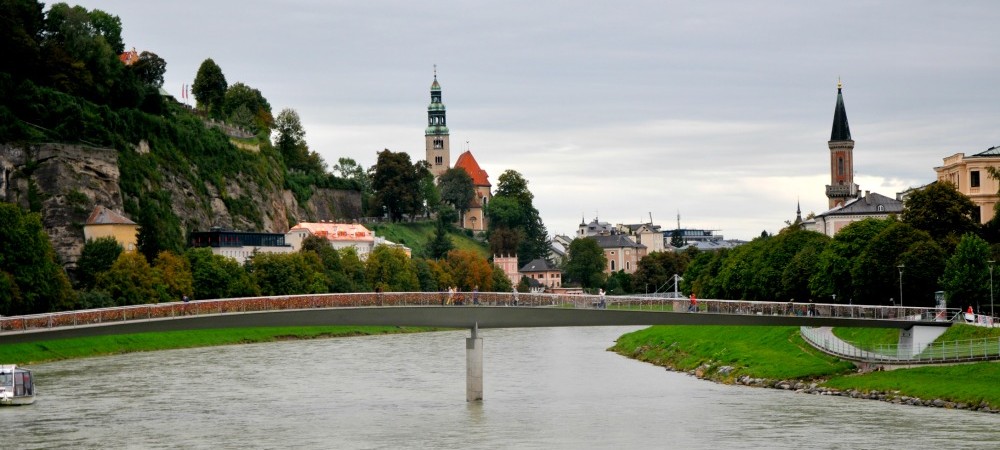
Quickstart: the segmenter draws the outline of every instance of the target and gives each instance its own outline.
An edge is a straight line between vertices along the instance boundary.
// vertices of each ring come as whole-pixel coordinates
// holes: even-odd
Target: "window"
[[[845,169],[844,160],[842,157],[838,157],[838,176],[843,176],[844,174]]]
[[[980,172],[978,171],[971,171],[970,174],[970,187],[975,188],[981,187],[980,186]]]
[[[433,147],[436,149],[443,149],[443,139],[435,139],[433,142]]]
[[[442,165],[443,163],[443,157],[439,156],[436,156],[435,159],[435,165]]]
[[[613,273],[615,270],[615,261],[613,260],[611,261],[610,262],[610,269]]]
[[[630,271],[630,261],[626,261],[626,265],[625,269],[626,271]]]
[[[877,211],[880,212],[884,212],[885,208],[884,205],[878,205],[877,207]]]

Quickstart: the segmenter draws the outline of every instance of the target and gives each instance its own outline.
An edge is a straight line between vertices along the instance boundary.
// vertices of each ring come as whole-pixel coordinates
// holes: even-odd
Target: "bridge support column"
[[[478,322],[472,327],[471,338],[467,338],[466,343],[467,369],[467,402],[482,401],[483,397],[483,342],[482,338],[478,337]]]
[[[897,357],[902,358],[910,358],[920,353],[931,343],[944,333],[949,327],[927,326],[915,325],[908,329],[899,329],[898,352]]]

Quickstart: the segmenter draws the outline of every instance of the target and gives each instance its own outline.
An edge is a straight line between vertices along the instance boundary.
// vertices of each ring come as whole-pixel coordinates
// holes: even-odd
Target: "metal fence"
[[[821,329],[809,327],[801,327],[801,336],[811,344],[827,353],[850,360],[868,363],[896,364],[941,363],[978,361],[1000,359],[1000,337],[925,343],[915,343],[911,345],[887,344],[860,346],[846,342]]]
[[[193,315],[237,313],[313,308],[404,306],[412,307],[453,305],[460,306],[482,305],[493,306],[587,308],[599,308],[650,311],[748,315],[788,315],[938,322],[951,320],[959,316],[958,310],[926,308],[855,305],[699,299],[693,304],[690,299],[668,299],[633,296],[607,296],[574,294],[508,293],[484,292],[420,292],[416,293],[348,293],[238,298],[159,303],[20,316],[0,317],[0,332],[6,332],[94,324],[115,321],[143,320]]]

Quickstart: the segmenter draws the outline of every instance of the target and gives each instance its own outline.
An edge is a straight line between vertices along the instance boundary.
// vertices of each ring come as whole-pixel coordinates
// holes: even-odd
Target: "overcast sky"
[[[794,217],[797,200],[805,213],[826,211],[825,185],[830,183],[828,148],[839,76],[843,80],[845,103],[855,147],[855,179],[862,189],[887,195],[935,180],[933,168],[954,153],[974,154],[1000,143],[1000,3],[989,1],[938,2],[922,1],[811,2],[791,1],[633,1],[611,2],[549,1],[409,1],[248,0],[147,2],[84,0],[78,4],[120,16],[126,47],[152,51],[168,61],[165,88],[178,97],[206,57],[218,62],[230,84],[240,81],[260,90],[277,112],[293,107],[304,121],[307,143],[331,165],[346,156],[368,168],[380,150],[407,151],[415,161],[424,157],[424,130],[435,63],[451,130],[452,162],[468,147],[494,183],[505,169],[523,173],[550,234],[573,234],[581,219],[623,223],[655,222],[672,229],[680,212],[682,227],[713,229],[727,238],[751,239],[764,230],[776,232]]]

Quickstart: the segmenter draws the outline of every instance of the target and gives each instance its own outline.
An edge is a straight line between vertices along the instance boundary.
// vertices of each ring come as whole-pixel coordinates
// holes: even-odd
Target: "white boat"
[[[35,399],[35,388],[32,376],[31,371],[27,369],[19,368],[15,365],[0,365],[0,406],[15,405],[25,405],[34,403]]]

